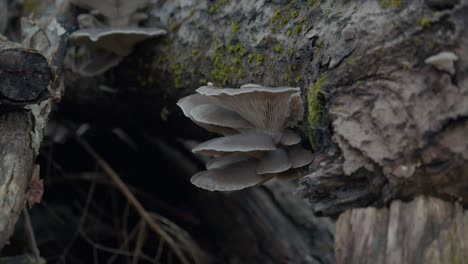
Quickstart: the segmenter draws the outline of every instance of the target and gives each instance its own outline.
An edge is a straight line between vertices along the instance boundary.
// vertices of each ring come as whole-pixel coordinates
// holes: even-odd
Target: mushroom
[[[452,52],[447,51],[443,51],[426,59],[425,62],[426,64],[430,64],[437,68],[439,70],[447,72],[454,76],[455,73],[455,69],[454,62],[458,60],[458,56]]]
[[[301,137],[291,129],[303,118],[303,105],[299,88],[285,87],[266,87],[255,84],[247,84],[237,88],[219,88],[211,85],[201,87],[196,90],[197,94],[184,97],[177,103],[185,115],[198,125],[212,132],[219,133],[225,136],[212,139],[200,144],[192,149],[194,153],[216,157],[206,163],[207,170],[198,173],[192,177],[191,182],[198,187],[213,191],[229,191],[238,190],[254,186],[269,180],[274,177],[285,178],[297,175],[300,170],[312,161],[312,153],[300,145]]]
[[[166,34],[166,30],[159,28],[147,28],[141,27],[137,24],[148,17],[145,13],[138,12],[138,10],[144,8],[149,4],[148,0],[125,1],[119,0],[103,0],[99,1],[89,0],[69,0],[75,5],[90,10],[90,13],[78,15],[78,22],[80,29],[74,32],[71,37],[75,44],[85,46],[91,46],[99,48],[111,54],[105,54],[105,56],[101,56],[98,62],[83,60],[83,65],[78,66],[79,69],[90,69],[79,73],[85,72],[86,76],[92,76],[100,74],[115,66],[121,61],[123,57],[129,55],[132,51],[134,46],[141,41]],[[95,57],[98,52],[89,50],[91,57]]]

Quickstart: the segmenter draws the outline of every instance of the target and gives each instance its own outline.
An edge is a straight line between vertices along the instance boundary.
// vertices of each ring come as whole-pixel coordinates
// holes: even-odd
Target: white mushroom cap
[[[232,135],[236,133],[234,129],[211,124],[207,124],[196,121],[190,112],[195,108],[201,105],[206,104],[212,103],[212,100],[208,97],[203,95],[195,94],[196,95],[191,95],[183,98],[178,101],[177,104],[182,110],[185,116],[188,117],[198,125],[209,131],[217,133],[224,135]]]
[[[437,54],[426,59],[425,62],[426,64],[430,64],[442,71],[444,71],[450,73],[451,75],[455,74],[455,69],[454,62],[458,60],[458,56],[452,52],[444,51]]]
[[[225,153],[236,152],[247,152],[268,151],[276,149],[276,147],[271,137],[270,136],[258,131],[250,131],[235,135],[217,138],[204,142],[197,146],[192,150],[195,153],[212,156],[219,156]]]
[[[146,39],[166,34],[165,29],[153,28],[125,27],[106,27],[104,28],[94,28],[82,29],[74,32],[70,37],[78,44],[92,44],[115,53],[116,54],[124,56],[130,54],[135,44]]]
[[[220,157],[214,158],[210,160],[206,163],[206,168],[209,170],[213,169],[220,168],[236,163],[247,160],[252,158],[252,157],[244,153],[231,153],[233,154],[228,154]]]
[[[255,84],[248,84],[241,86],[241,88],[222,88],[210,86],[202,86],[196,90],[197,93],[209,96],[226,95],[232,95],[230,96],[252,93],[261,93],[261,92],[277,94],[278,93],[289,93],[300,92],[300,88],[286,87],[278,87],[274,88],[270,87],[265,87]]]
[[[263,174],[278,173],[283,172],[291,168],[292,163],[288,157],[287,152],[282,149],[274,149],[276,150],[269,151],[260,161],[257,168],[256,172],[259,174]]]
[[[236,112],[251,123],[257,128],[277,132],[287,127],[295,125],[302,117],[303,112],[299,110],[302,108],[302,101],[299,88],[283,87],[276,88],[266,87],[260,87],[256,86],[247,86],[239,89],[229,88],[222,89],[208,86],[201,87],[196,90],[199,94],[205,95],[215,99],[218,105],[222,105]],[[298,107],[299,102],[301,107]]]
[[[70,0],[74,5],[90,10],[91,10],[95,13],[101,14],[107,18],[109,25],[114,26],[126,26],[131,24],[132,16],[137,10],[145,7],[149,4],[149,0],[85,0]]]
[[[204,104],[195,107],[190,111],[190,115],[192,116],[195,121],[206,124],[210,124],[224,127],[237,128],[253,128],[252,124],[251,124],[237,113],[226,108],[212,104]]]
[[[288,156],[292,163],[291,169],[292,168],[297,168],[305,166],[311,163],[313,159],[313,155],[312,155],[311,151],[305,149],[301,146],[298,143],[297,145],[291,146],[287,148],[287,150]]]
[[[283,132],[279,143],[282,145],[287,146],[298,144],[301,140],[301,137],[296,133],[289,129],[285,129]]]
[[[191,182],[195,185],[201,188],[212,191],[228,191],[239,190],[260,184],[271,178],[269,177],[262,177],[256,173],[257,162],[250,160],[248,161],[244,161],[232,164],[222,168],[218,168],[197,173],[191,178]]]

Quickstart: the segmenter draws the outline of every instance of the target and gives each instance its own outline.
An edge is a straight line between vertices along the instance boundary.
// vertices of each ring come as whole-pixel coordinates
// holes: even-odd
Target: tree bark
[[[42,15],[39,21],[28,21],[24,19],[22,24],[24,41],[22,45],[8,41],[4,36],[0,36],[0,150],[0,250],[5,245],[12,234],[19,215],[25,204],[26,194],[35,164],[35,159],[38,154],[44,131],[54,98],[58,95],[57,90],[56,74],[61,66],[61,61],[67,43],[64,29],[57,22],[55,18],[56,12],[48,12],[55,9],[54,1],[42,1],[42,9],[38,9],[36,15]]]
[[[23,208],[25,200],[25,195],[33,169],[35,156],[39,147],[37,140],[41,129],[34,116],[40,117],[42,109],[34,108],[34,113],[24,107],[35,105],[34,101],[39,102],[50,97],[48,89],[52,79],[52,72],[46,59],[36,51],[21,49],[18,45],[5,40],[0,40],[0,87],[2,98],[2,108],[0,116],[1,121],[0,132],[0,158],[1,162],[0,171],[0,224],[0,248],[3,247],[12,233],[19,214]]]
[[[460,203],[454,203],[446,202],[436,198],[419,197],[410,202],[394,201],[389,208],[377,209],[373,207],[349,210],[340,215],[336,227],[335,251],[337,264],[343,263],[350,264],[357,263],[361,264],[379,263],[383,264],[394,263],[410,263],[419,264],[428,263],[432,264],[455,263],[465,263],[468,256],[468,214],[463,209]]]

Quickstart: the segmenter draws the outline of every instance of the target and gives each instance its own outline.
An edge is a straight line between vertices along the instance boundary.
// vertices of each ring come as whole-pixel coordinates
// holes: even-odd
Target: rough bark
[[[56,90],[57,86],[55,71],[51,68],[59,69],[66,45],[66,36],[62,36],[65,31],[57,22],[55,18],[54,5],[54,1],[43,1],[44,9],[38,9],[37,15],[41,15],[40,21],[24,20],[22,25],[24,41],[22,45],[11,42],[0,36],[0,147],[0,238],[0,250],[6,244],[14,229],[18,216],[24,206],[27,191],[37,156],[53,101],[52,97],[57,96]]]
[[[419,197],[408,203],[397,201],[393,202],[390,208],[378,209],[372,207],[360,209],[349,210],[340,215],[336,227],[335,251],[337,264],[343,263],[350,264],[357,263],[361,264],[379,263],[383,264],[394,263],[412,263],[416,264],[429,263],[433,264],[452,263],[465,263],[468,256],[468,215],[459,203],[445,202],[437,198]]]
[[[42,108],[34,107],[34,102],[40,102],[50,97],[49,90],[52,79],[52,72],[46,59],[36,51],[19,48],[18,45],[5,40],[0,40],[0,91],[2,99],[0,117],[0,158],[1,162],[0,171],[0,248],[4,246],[13,231],[17,219],[24,205],[25,195],[34,165],[34,161],[39,142],[37,142],[41,128],[36,117],[40,117]],[[31,108],[35,109],[31,111],[24,107]]]

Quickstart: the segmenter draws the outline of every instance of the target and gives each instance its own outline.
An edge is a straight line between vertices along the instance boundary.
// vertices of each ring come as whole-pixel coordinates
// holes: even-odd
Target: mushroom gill
[[[221,134],[224,136],[209,140],[198,145],[192,151],[199,154],[216,157],[206,163],[207,170],[198,173],[191,178],[191,182],[198,187],[212,191],[226,191],[239,190],[261,184],[275,177],[285,179],[297,174],[301,169],[312,161],[312,153],[300,145],[301,137],[291,129],[303,118],[303,106],[299,88],[285,87],[265,87],[255,84],[247,84],[237,88],[219,88],[211,86],[204,86],[197,89],[197,94],[184,97],[177,103],[185,115],[198,125],[212,132]]]

